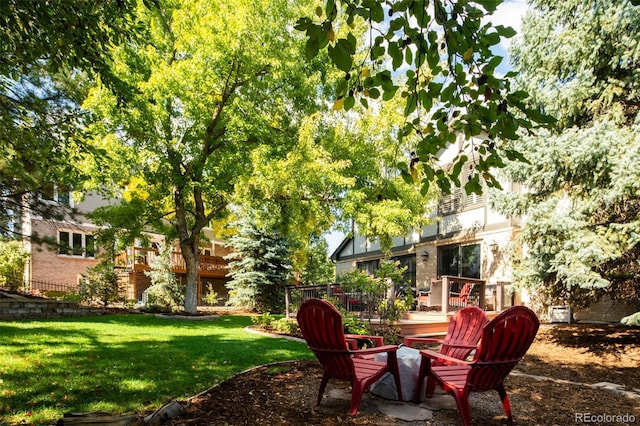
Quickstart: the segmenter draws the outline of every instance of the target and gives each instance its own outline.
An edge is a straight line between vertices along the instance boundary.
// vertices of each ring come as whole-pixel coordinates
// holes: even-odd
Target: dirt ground
[[[636,390],[640,396],[640,329],[608,325],[563,324],[553,326],[543,325],[527,355],[505,382],[510,399],[515,423],[524,425],[611,424],[640,424],[640,399],[634,399],[605,389],[595,389],[586,385],[605,382],[623,385],[627,391]],[[315,361],[297,361],[276,365],[259,367],[240,374],[210,389],[193,399],[185,414],[172,420],[172,425],[373,425],[459,425],[460,421],[457,411],[451,408],[433,412],[432,420],[407,422],[382,414],[375,403],[378,397],[366,393],[356,417],[347,416],[349,401],[330,397],[332,390],[341,389],[349,391],[349,384],[333,380],[329,382],[322,404],[317,408],[315,402],[322,373],[320,365]],[[472,394],[470,401],[473,425],[497,425],[508,424],[497,392],[479,394]],[[538,380],[529,376],[544,376],[555,380]]]

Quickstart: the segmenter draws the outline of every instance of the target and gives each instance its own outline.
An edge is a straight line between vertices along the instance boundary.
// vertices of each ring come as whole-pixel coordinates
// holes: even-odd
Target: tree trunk
[[[174,189],[174,201],[176,209],[176,227],[182,256],[185,262],[186,272],[186,281],[184,306],[185,312],[194,314],[197,313],[198,279],[199,249],[198,244],[202,227],[196,222],[189,233],[186,210],[183,200],[181,189]]]
[[[185,261],[186,269],[186,281],[184,307],[185,312],[194,314],[197,312],[198,290],[198,272],[199,254],[196,247],[189,244],[181,243],[181,247],[182,255]]]

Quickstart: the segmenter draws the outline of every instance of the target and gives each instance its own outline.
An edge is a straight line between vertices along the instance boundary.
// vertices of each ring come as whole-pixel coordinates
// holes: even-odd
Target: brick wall
[[[98,260],[84,257],[58,254],[57,249],[42,245],[33,244],[31,251],[30,279],[33,281],[43,281],[61,283],[76,285],[81,274],[85,274],[88,268],[96,265]],[[58,230],[63,230],[73,232],[86,233],[90,234],[96,231],[94,227],[87,226],[73,225],[40,220],[32,220],[32,231],[37,233],[40,237],[47,236],[54,237],[57,241]]]

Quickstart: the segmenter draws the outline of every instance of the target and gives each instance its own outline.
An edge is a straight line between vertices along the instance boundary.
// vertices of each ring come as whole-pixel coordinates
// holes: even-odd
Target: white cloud
[[[496,12],[489,18],[494,25],[500,25],[512,27],[514,29],[519,33],[520,31],[522,19],[528,7],[526,0],[507,0],[498,6]],[[501,48],[506,52],[508,49],[513,38],[509,39],[502,39],[501,43]]]

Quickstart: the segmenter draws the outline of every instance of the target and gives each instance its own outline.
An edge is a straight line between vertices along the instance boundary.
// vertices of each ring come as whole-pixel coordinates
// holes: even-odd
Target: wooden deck
[[[443,314],[439,312],[427,312],[413,311],[406,314],[404,319],[400,321],[399,326],[401,330],[400,335],[402,336],[415,335],[426,335],[430,336],[445,335],[448,328],[450,318],[454,313]],[[499,313],[495,311],[487,311],[486,313],[490,320],[494,318]]]
[[[216,256],[200,255],[198,267],[198,273],[199,277],[215,277],[222,278],[226,277],[229,271],[228,263],[222,256]],[[126,257],[120,260],[121,264],[131,267],[132,273],[139,272],[150,271],[152,262],[155,257],[159,255],[157,250],[135,247],[131,258]],[[171,252],[171,267],[173,273],[180,274],[186,274],[186,265],[182,255],[178,252]]]

